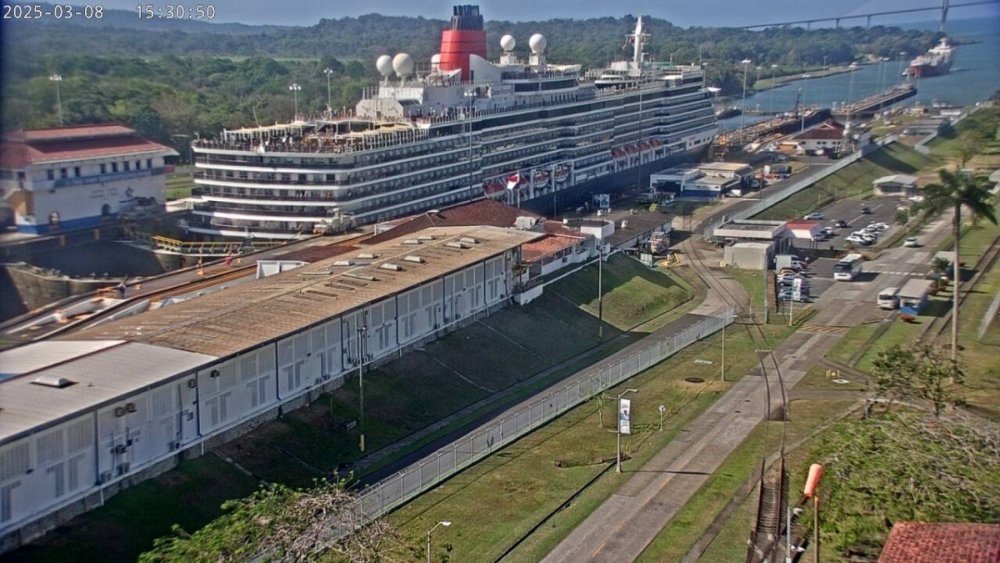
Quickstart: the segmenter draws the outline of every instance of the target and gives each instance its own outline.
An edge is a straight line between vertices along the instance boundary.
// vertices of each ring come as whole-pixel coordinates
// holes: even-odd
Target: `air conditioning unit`
[[[199,385],[196,378],[193,378],[187,381],[187,387],[190,388],[195,388]]]
[[[212,378],[216,378],[220,376],[221,372],[217,369],[214,369],[210,371],[210,377]]]
[[[126,473],[130,470],[130,463],[126,462],[122,463],[117,466],[117,471],[119,475],[122,475]]]
[[[113,447],[112,452],[115,455],[124,455],[128,450],[128,446],[124,444],[118,444]]]
[[[125,405],[125,410],[129,413],[133,413],[137,411],[137,407],[136,407],[135,403],[130,402]]]
[[[125,407],[115,407],[114,411],[113,412],[115,417],[120,417],[124,416],[127,412]]]
[[[172,451],[179,450],[182,444],[179,440],[177,440],[169,442],[169,449]]]
[[[111,471],[105,471],[100,474],[99,479],[99,484],[110,482],[114,477],[114,473]]]

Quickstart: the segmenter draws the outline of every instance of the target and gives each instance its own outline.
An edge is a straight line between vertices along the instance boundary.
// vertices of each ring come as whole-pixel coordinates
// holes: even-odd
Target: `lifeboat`
[[[663,144],[661,140],[657,138],[654,138],[650,140],[650,144],[655,148],[659,148],[659,147],[663,146]]]
[[[626,157],[627,156],[625,152],[626,151],[624,151],[620,149],[612,149],[612,154],[615,159],[622,159]]]
[[[532,174],[532,180],[535,186],[539,187],[548,185],[549,181],[549,172],[541,169],[535,169]]]
[[[555,172],[555,182],[563,182],[567,180],[569,176],[570,168],[566,165],[557,165]]]
[[[488,196],[498,196],[502,194],[505,190],[505,186],[503,182],[499,180],[491,180],[484,183],[483,188],[484,194]]]

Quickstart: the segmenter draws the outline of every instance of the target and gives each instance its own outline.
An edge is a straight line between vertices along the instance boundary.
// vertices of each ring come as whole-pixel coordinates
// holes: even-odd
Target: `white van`
[[[879,291],[877,298],[877,304],[880,309],[893,310],[899,307],[899,297],[898,299],[899,288],[893,287],[888,287]]]

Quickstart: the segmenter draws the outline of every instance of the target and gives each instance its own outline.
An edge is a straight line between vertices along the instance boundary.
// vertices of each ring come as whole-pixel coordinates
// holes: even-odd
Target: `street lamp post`
[[[364,398],[363,377],[364,355],[365,346],[364,345],[367,335],[367,326],[359,320],[357,328],[358,336],[358,343],[357,347],[358,353],[359,394],[360,434],[360,439],[359,446],[361,452],[364,452],[366,447],[365,440],[365,419]]]
[[[748,66],[752,61],[749,59],[745,59],[740,62],[744,66],[743,81],[740,122],[739,137],[739,141],[742,147],[743,141],[743,137],[746,105],[745,105],[747,86],[747,76]]]
[[[599,340],[603,340],[603,267],[604,245],[603,239],[599,239],[597,242],[599,246],[599,251],[598,264],[599,268],[598,285],[599,313],[599,319],[598,336]]]
[[[288,89],[293,92],[294,110],[294,115],[293,120],[298,121],[297,97],[297,93],[301,90],[301,85],[294,83],[290,85],[289,84]]]
[[[437,527],[442,526],[449,527],[453,523],[450,521],[440,521],[432,527],[427,533],[426,548],[426,559],[427,563],[431,563],[432,559],[432,553],[431,534]]]
[[[60,126],[64,125],[63,124],[63,115],[61,106],[60,83],[63,79],[61,75],[56,73],[49,76],[49,80],[55,83],[56,87],[57,101],[57,105],[58,117]]]
[[[800,106],[799,110],[801,123],[800,128],[800,133],[804,131],[805,127],[806,107],[806,80],[811,76],[807,73],[802,75],[802,97]]]
[[[630,388],[625,390],[617,396],[617,403],[616,401],[618,417],[617,427],[616,466],[616,472],[621,474],[621,428],[622,424],[621,417],[621,401],[623,396],[629,393],[636,393],[638,389]]]
[[[327,86],[327,91],[328,97],[327,104],[327,108],[332,114],[331,95],[331,77],[334,72],[331,68],[325,68],[322,73],[326,76]]]

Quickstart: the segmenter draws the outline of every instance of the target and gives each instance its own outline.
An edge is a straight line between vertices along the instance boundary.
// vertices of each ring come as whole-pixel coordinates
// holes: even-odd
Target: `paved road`
[[[543,560],[548,563],[589,561],[618,562],[635,560],[728,456],[765,417],[765,412],[774,413],[781,411],[781,393],[771,388],[771,403],[767,406],[765,377],[749,375],[736,384],[714,405],[686,427],[677,438],[641,468],[625,466],[625,472],[633,475],[622,488],[603,503]],[[816,331],[814,327],[845,327],[887,317],[874,304],[875,293],[886,285],[899,285],[909,270],[920,269],[929,260],[930,251],[925,249],[895,248],[887,251],[870,265],[875,270],[900,273],[881,273],[864,281],[834,283],[816,302],[820,312],[809,322],[810,328],[793,333],[775,352],[785,389],[791,389],[828,352],[843,332]],[[947,237],[950,215],[928,226],[924,238],[929,249]],[[775,377],[767,377],[774,388]]]

